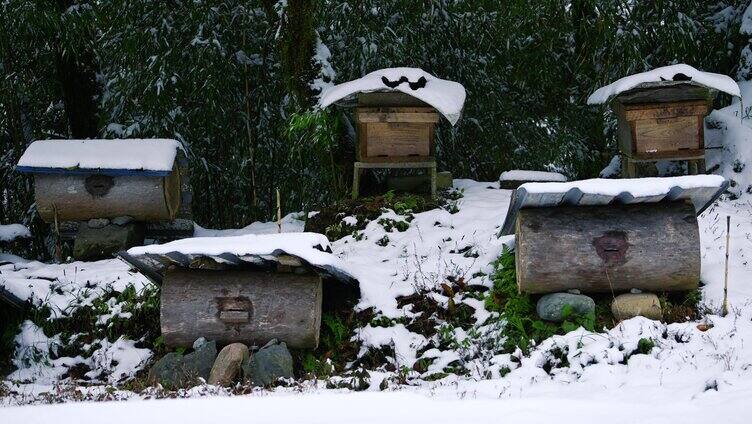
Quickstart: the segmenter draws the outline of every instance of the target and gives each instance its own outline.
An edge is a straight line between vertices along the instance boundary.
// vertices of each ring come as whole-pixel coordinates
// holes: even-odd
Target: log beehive
[[[277,339],[294,348],[314,348],[318,347],[322,302],[322,278],[314,273],[283,273],[268,271],[234,269],[222,270],[210,270],[179,268],[171,268],[164,275],[161,293],[161,330],[166,345],[174,347],[189,347],[199,336],[224,344],[236,342],[262,345],[273,339]]]
[[[113,218],[121,216],[130,216],[139,221],[149,222],[174,219],[180,207],[181,201],[181,190],[178,172],[174,171],[166,176],[130,175],[114,176],[94,173],[90,174],[75,173],[35,174],[35,198],[38,211],[44,221],[51,223],[55,221],[80,221],[95,218]]]
[[[182,196],[181,177],[184,173],[185,153],[181,143],[171,139],[88,139],[84,140],[38,140],[30,144],[18,162],[15,170],[33,175],[35,182],[35,199],[38,212],[45,221],[59,226],[65,221],[84,221],[95,218],[114,218],[128,216],[137,221],[146,222],[167,221],[175,219],[181,207],[185,212],[190,206],[190,196]]]
[[[634,288],[653,291],[686,290],[696,289],[700,278],[700,240],[695,210],[690,202],[674,202],[600,206],[572,206],[520,209],[516,224],[516,262],[518,287],[521,292],[544,293],[577,289],[586,292],[619,292]]]

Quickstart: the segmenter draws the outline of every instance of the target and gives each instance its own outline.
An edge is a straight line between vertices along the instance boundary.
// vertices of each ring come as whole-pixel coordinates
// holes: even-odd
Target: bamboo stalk
[[[725,257],[724,287],[723,303],[722,308],[722,316],[726,316],[728,313],[728,272],[729,256],[730,234],[730,216],[727,216],[726,248]]]
[[[278,188],[276,190],[277,210],[277,217],[278,233],[282,233],[281,208],[280,192]]]

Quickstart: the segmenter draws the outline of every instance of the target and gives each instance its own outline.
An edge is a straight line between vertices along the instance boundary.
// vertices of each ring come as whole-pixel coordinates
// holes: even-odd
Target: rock
[[[208,379],[216,354],[216,342],[210,342],[203,345],[192,353],[187,355],[183,355],[173,352],[167,354],[155,363],[149,371],[148,380],[151,384],[159,383],[166,388],[173,389],[190,386],[197,382],[198,377]]]
[[[133,221],[134,219],[133,217],[129,216],[121,216],[114,218],[111,220],[112,224],[119,226],[123,226]]]
[[[285,343],[281,343],[277,344],[276,340],[273,340],[252,355],[249,360],[244,361],[243,367],[244,378],[248,379],[254,386],[267,386],[274,382],[279,378],[293,378],[293,364],[291,355],[288,350]]]
[[[106,227],[110,222],[110,220],[105,218],[93,218],[95,219],[90,219],[87,224],[88,228],[93,229],[98,229]]]
[[[217,355],[216,341],[210,341],[202,345],[189,354],[185,355],[183,359],[184,365],[184,371],[190,376],[203,378],[204,380],[208,380],[209,376]]]
[[[542,296],[538,301],[536,306],[536,310],[540,318],[548,321],[559,322],[564,321],[563,311],[565,305],[570,305],[573,313],[584,315],[595,311],[595,302],[590,297],[581,294],[563,293],[553,293]]]
[[[79,226],[74,243],[73,255],[76,260],[92,260],[106,258],[110,258],[116,253],[134,246],[143,244],[145,227],[140,223],[131,223],[123,226],[111,225],[107,225],[101,228],[92,228],[88,225],[83,225]]]
[[[148,380],[152,385],[158,383],[167,388],[177,388],[182,386],[182,355],[172,352],[167,354],[156,362],[149,371]]]
[[[194,350],[209,342],[203,337],[200,337],[194,341],[192,345],[192,347]]]
[[[658,320],[662,320],[662,311],[659,299],[655,294],[649,293],[629,293],[617,296],[612,302],[611,309],[614,316],[617,320],[623,320],[638,316],[642,316],[651,319]]]
[[[208,384],[225,386],[231,384],[241,372],[242,363],[249,358],[249,350],[247,346],[241,343],[234,343],[224,347],[219,353],[214,363],[209,376]]]

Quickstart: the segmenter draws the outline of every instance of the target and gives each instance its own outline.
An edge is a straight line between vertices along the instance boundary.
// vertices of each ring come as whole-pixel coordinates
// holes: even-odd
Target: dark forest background
[[[309,210],[347,195],[354,152],[347,111],[312,112],[317,93],[311,81],[342,83],[382,67],[417,66],[439,77],[463,83],[468,93],[463,119],[453,128],[443,121],[437,135],[439,166],[459,177],[494,181],[502,170],[517,168],[558,170],[574,178],[595,177],[615,153],[612,116],[603,108],[586,106],[586,97],[596,88],[628,74],[678,62],[739,78],[748,78],[749,64],[739,60],[750,39],[738,30],[749,0],[587,0],[491,1],[487,0],[223,1],[133,1],[2,0],[0,6],[0,223],[22,222],[39,228],[34,213],[31,180],[12,171],[27,144],[36,139],[65,138],[167,137],[181,140],[188,146],[192,178],[194,219],[202,226],[220,228],[244,226],[255,220],[269,220],[276,210],[275,189],[281,189],[284,211]]]

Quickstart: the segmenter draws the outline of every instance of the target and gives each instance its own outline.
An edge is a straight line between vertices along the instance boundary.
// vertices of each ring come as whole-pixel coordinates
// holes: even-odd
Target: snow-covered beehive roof
[[[382,69],[370,73],[361,78],[347,82],[325,89],[321,94],[319,102],[320,107],[325,108],[334,103],[360,93],[377,92],[401,92],[416,98],[435,108],[454,126],[461,116],[466,96],[466,92],[463,86],[459,83],[438,78],[418,68],[409,68],[403,67]]]
[[[628,76],[618,80],[593,92],[588,98],[587,103],[593,105],[606,103],[623,92],[637,88],[656,86],[656,83],[664,83],[668,85],[678,83],[693,84],[720,91],[736,97],[741,97],[740,89],[737,83],[731,78],[725,75],[700,71],[691,66],[684,64],[677,64],[658,68],[645,72]]]
[[[286,258],[292,257],[300,261],[302,265],[326,276],[330,276],[344,282],[356,283],[355,278],[346,271],[340,259],[332,254],[328,239],[322,234],[306,232],[302,233],[253,234],[225,237],[202,237],[182,239],[164,244],[135,247],[119,254],[121,258],[135,267],[147,277],[157,282],[161,282],[164,271],[171,266],[201,269],[207,265],[212,266],[219,265],[231,268],[237,266],[246,266],[269,269],[285,263]]]
[[[41,140],[33,142],[26,150],[20,159],[16,168],[19,172],[36,173],[101,173],[111,175],[137,175],[166,176],[172,172],[178,149],[184,148],[178,141],[171,139],[90,139],[87,140]]]
[[[656,203],[664,201],[691,200],[698,215],[704,211],[726,188],[728,184],[724,177],[717,175],[692,175],[694,176],[660,177],[625,179],[595,179],[558,183],[524,183],[514,193],[501,233],[503,235],[513,234],[519,209],[528,208],[567,206],[597,206],[614,204]]]
[[[500,181],[529,181],[544,182],[542,181],[551,182],[566,182],[567,178],[563,174],[555,172],[524,170],[511,170],[502,172],[499,178]]]

